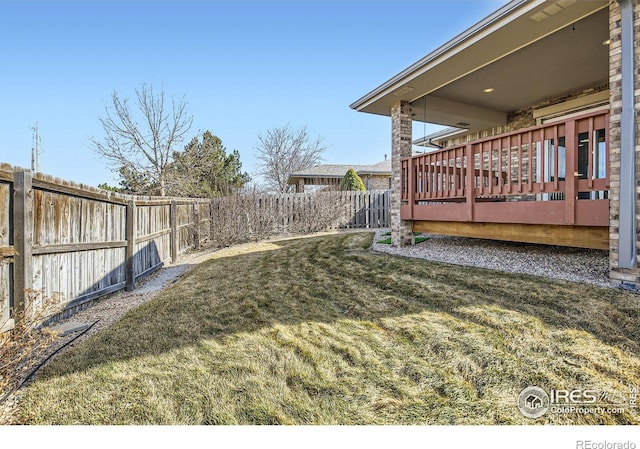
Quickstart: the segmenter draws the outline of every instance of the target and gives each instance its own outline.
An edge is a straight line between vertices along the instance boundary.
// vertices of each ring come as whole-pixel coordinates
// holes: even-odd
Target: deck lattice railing
[[[609,111],[601,111],[576,117],[563,121],[557,121],[415,156],[401,160],[401,200],[406,203],[402,214],[404,219],[414,219],[418,216],[434,220],[446,219],[462,221],[475,221],[474,209],[479,202],[530,202],[565,201],[567,209],[575,209],[580,200],[607,200],[609,185],[609,151],[608,147],[609,123]],[[456,214],[452,209],[441,215],[435,207],[428,213],[422,208],[456,202],[459,206]],[[566,211],[564,224],[590,224],[578,222],[581,217]],[[499,223],[508,221],[507,216],[501,217],[499,213],[495,218]]]

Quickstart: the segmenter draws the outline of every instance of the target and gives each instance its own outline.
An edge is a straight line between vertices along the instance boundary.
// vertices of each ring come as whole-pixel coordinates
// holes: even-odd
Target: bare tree
[[[169,111],[165,99],[164,87],[156,94],[152,86],[143,85],[135,90],[137,111],[136,117],[130,108],[128,99],[122,99],[115,90],[112,94],[112,106],[105,106],[105,116],[98,118],[104,130],[104,139],[90,138],[90,142],[98,154],[116,171],[126,170],[138,176],[150,179],[149,191],[140,193],[166,195],[166,173],[176,144],[180,143],[192,125],[192,117],[187,114],[184,97],[178,100],[172,98]]]
[[[283,193],[290,191],[292,186],[288,186],[288,177],[291,173],[318,165],[322,159],[322,154],[327,148],[323,145],[324,137],[319,137],[312,141],[304,126],[296,130],[291,129],[289,125],[271,129],[264,134],[258,134],[257,152],[256,157],[258,161],[257,173],[263,176],[266,185],[271,190]]]

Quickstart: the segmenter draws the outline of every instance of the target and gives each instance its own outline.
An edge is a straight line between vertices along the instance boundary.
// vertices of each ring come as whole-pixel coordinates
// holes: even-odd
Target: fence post
[[[176,200],[172,198],[170,205],[170,221],[171,237],[170,244],[171,258],[172,264],[176,264],[178,257],[178,246],[177,223],[177,207]]]
[[[200,227],[199,210],[199,206],[197,202],[193,202],[193,214],[194,228],[193,226],[194,249],[200,249]]]
[[[131,291],[135,289],[136,280],[135,279],[135,266],[134,266],[136,231],[136,208],[135,199],[127,202],[126,225],[126,236],[127,240],[126,253],[126,264],[125,268],[126,276],[126,290]]]
[[[32,175],[30,171],[23,169],[13,173],[14,183],[13,208],[13,240],[15,252],[13,268],[14,290],[13,294],[14,302],[14,318],[25,309],[28,296],[27,291],[32,290],[33,284],[32,249],[33,239],[33,202]]]

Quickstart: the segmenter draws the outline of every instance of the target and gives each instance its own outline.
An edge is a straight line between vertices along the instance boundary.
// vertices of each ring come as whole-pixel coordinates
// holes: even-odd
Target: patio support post
[[[621,102],[620,141],[620,191],[618,267],[627,269],[636,267],[637,236],[636,229],[636,197],[635,124],[634,80],[635,76],[634,67],[634,38],[633,33],[634,23],[633,0],[619,0],[621,15]]]
[[[640,142],[637,138],[637,131],[640,127],[639,117],[635,109],[640,100],[640,76],[638,76],[636,62],[640,56],[640,46],[636,43],[640,16],[640,0],[618,0],[609,4],[609,30],[610,34],[609,57],[610,112],[609,131],[609,193],[610,215],[609,225],[610,245],[609,252],[611,281],[629,285],[636,289],[640,284],[640,271],[637,258],[638,245],[637,214],[640,199],[638,182],[640,154]]]
[[[391,214],[392,246],[401,247],[414,244],[413,231],[412,227],[413,223],[411,220],[402,220],[400,215],[401,197],[401,158],[412,156],[412,130],[411,107],[407,101],[398,101],[391,107],[392,131],[392,149],[391,153],[392,171]]]

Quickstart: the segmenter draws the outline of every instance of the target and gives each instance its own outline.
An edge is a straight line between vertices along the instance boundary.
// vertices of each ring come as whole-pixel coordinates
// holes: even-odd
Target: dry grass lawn
[[[353,233],[257,245],[252,252],[221,251],[152,301],[132,311],[110,329],[57,358],[42,371],[23,397],[18,418],[24,424],[540,424],[640,424],[640,414],[627,408],[623,414],[547,414],[536,421],[523,417],[515,405],[521,389],[534,384],[547,389],[590,388],[625,396],[631,385],[640,385],[640,297],[611,289],[370,253],[373,233]]]

